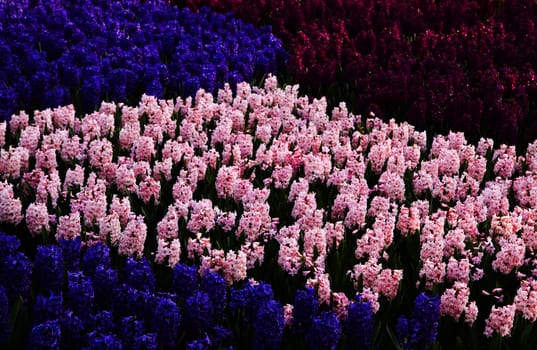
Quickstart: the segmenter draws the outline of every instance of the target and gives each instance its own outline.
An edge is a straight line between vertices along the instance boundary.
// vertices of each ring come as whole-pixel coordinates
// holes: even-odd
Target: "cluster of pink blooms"
[[[483,271],[488,268],[499,274],[516,274],[520,284],[513,304],[504,304],[501,293],[490,294],[496,302],[486,320],[485,334],[509,336],[515,312],[534,322],[537,317],[537,285],[525,268],[537,265],[537,142],[529,145],[525,155],[517,156],[515,148],[502,145],[495,150],[491,139],[482,139],[477,146],[468,144],[462,133],[435,136],[429,148],[426,134],[407,124],[387,123],[371,115],[363,125],[361,117],[348,112],[343,102],[328,115],[326,100],[298,96],[298,86],[277,87],[276,77],[268,76],[263,89],[240,83],[235,94],[227,86],[214,97],[201,89],[194,98],[163,101],[144,95],[138,107],[104,102],[98,111],[78,119],[72,106],[36,111],[32,119],[23,112],[0,124],[0,223],[17,225],[24,222],[31,236],[45,233],[68,239],[85,236],[85,243],[108,242],[117,247],[119,254],[130,256],[152,255],[155,262],[175,266],[182,258],[198,264],[201,270],[220,271],[229,283],[249,278],[248,271],[264,263],[266,242],[278,241],[277,264],[290,275],[304,275],[307,285],[316,288],[321,302],[328,304],[344,319],[350,300],[340,291],[334,290],[326,259],[347,239],[356,242],[353,266],[346,276],[377,311],[384,300],[393,300],[399,295],[405,267],[389,259],[392,246],[419,234],[419,280],[416,287],[423,290],[441,290],[441,315],[474,324],[480,310],[469,294],[474,282],[483,278]],[[149,234],[156,243],[156,251],[148,251],[146,240]],[[155,218],[143,208],[159,208],[160,217]],[[271,203],[272,194],[283,195],[283,203]],[[285,306],[286,323],[292,318],[292,306]]]

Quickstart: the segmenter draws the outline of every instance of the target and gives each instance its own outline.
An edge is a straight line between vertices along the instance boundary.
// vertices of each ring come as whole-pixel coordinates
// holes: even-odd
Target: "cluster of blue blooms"
[[[80,239],[62,240],[57,244],[39,245],[31,259],[25,255],[17,236],[0,233],[0,346],[25,345],[11,335],[15,326],[10,317],[18,317],[13,311],[25,306],[30,326],[23,335],[29,349],[83,348],[88,349],[161,349],[176,348],[199,349],[244,347],[260,349],[279,349],[289,344],[289,339],[302,339],[305,346],[314,350],[357,349],[371,348],[375,322],[372,305],[358,294],[349,307],[346,319],[340,320],[333,311],[328,311],[320,305],[315,289],[308,287],[296,291],[293,302],[292,324],[287,329],[284,325],[284,308],[276,299],[271,285],[263,282],[255,283],[248,281],[241,287],[228,287],[225,280],[220,274],[207,271],[200,277],[197,268],[180,263],[169,271],[168,282],[159,281],[150,263],[146,258],[139,259],[127,258],[124,262],[113,261],[110,249],[105,245],[99,244],[83,247]],[[426,347],[436,340],[439,316],[439,298],[420,294],[417,298],[410,318],[400,317],[396,328],[400,343],[406,349]]]
[[[137,102],[143,93],[163,98],[192,95],[201,87],[213,93],[228,81],[233,88],[237,82],[249,81],[270,72],[275,73],[284,69],[288,56],[280,40],[273,36],[270,27],[257,28],[234,18],[232,14],[217,14],[204,7],[198,12],[178,8],[163,0],[146,1],[130,0],[109,1],[101,0],[38,0],[34,1],[0,1],[0,121],[21,110],[32,111],[73,103],[80,113],[91,112],[103,100],[132,103]]]
[[[295,296],[293,304],[294,308],[293,313],[293,332],[295,336],[304,336],[305,342],[308,348],[320,350],[333,350],[338,348],[341,344],[340,340],[343,333],[346,335],[345,344],[345,348],[350,349],[370,349],[374,327],[374,315],[371,303],[367,301],[363,301],[360,294],[356,295],[356,301],[350,304],[347,317],[342,323],[332,311],[319,311],[319,303],[314,289],[308,287],[302,290],[298,290]]]
[[[437,339],[440,314],[440,298],[437,296],[430,296],[424,293],[420,293],[416,298],[410,318],[404,316],[400,316],[397,323],[396,330],[397,336],[404,349],[426,349]]]
[[[207,272],[200,278],[196,269],[179,263],[173,271],[171,286],[167,291],[158,291],[155,275],[147,259],[136,260],[129,257],[120,269],[113,269],[109,247],[99,244],[83,248],[80,239],[61,241],[57,244],[38,246],[33,261],[22,252],[21,244],[16,236],[0,233],[0,281],[9,281],[9,283],[0,283],[0,347],[10,344],[10,312],[17,303],[26,305],[30,309],[28,317],[31,321],[27,345],[29,349],[52,349],[82,347],[89,349],[148,349],[186,347],[196,349],[206,343],[207,347],[227,348],[231,343],[234,333],[223,325],[227,302],[227,285],[223,277],[216,273]],[[35,294],[35,298],[31,297],[30,290]]]

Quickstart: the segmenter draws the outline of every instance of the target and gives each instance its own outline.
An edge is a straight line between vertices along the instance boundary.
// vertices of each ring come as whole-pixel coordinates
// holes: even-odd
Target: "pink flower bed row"
[[[36,111],[32,120],[23,112],[0,124],[0,222],[27,241],[31,236],[36,241],[82,238],[86,245],[106,241],[119,256],[148,257],[152,262],[173,266],[180,261],[221,273],[230,284],[252,278],[268,280],[283,303],[289,303],[293,295],[285,292],[289,285],[314,287],[320,300],[344,319],[353,295],[359,292],[388,323],[394,321],[381,310],[397,301],[410,303],[421,290],[441,297],[441,315],[490,335],[509,336],[516,316],[533,323],[537,318],[537,261],[533,252],[537,247],[537,141],[529,145],[524,155],[517,155],[514,145],[494,147],[491,139],[482,139],[477,146],[468,143],[462,133],[436,136],[431,140],[408,124],[385,123],[371,115],[366,119],[348,112],[343,102],[328,114],[326,101],[298,95],[298,85],[278,89],[276,77],[270,76],[262,89],[239,83],[235,96],[227,86],[215,97],[200,89],[194,99],[160,100],[145,95],[137,107],[104,102],[98,111],[78,119],[72,106]]]

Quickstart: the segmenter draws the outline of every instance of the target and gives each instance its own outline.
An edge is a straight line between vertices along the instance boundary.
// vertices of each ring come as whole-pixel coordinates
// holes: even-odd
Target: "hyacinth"
[[[188,266],[184,264],[180,263],[175,265],[173,271],[172,287],[172,291],[176,293],[179,298],[183,300],[194,293],[198,287],[199,279],[197,270],[195,266]]]
[[[198,291],[186,299],[183,311],[183,316],[184,320],[183,325],[189,334],[203,334],[208,331],[214,316],[214,310],[212,307],[211,299],[207,293],[200,291]]]
[[[211,272],[209,271],[202,275],[200,286],[201,291],[205,292],[209,298],[212,307],[214,311],[214,317],[220,318],[223,310],[226,305],[227,294],[227,290],[226,288],[227,284],[225,280],[222,276],[217,273]]]
[[[347,338],[347,349],[368,349],[371,345],[374,326],[374,314],[371,302],[363,300],[361,295],[357,294],[355,302],[351,303],[348,309],[348,314],[345,323],[345,334]]]
[[[193,95],[201,87],[213,92],[227,82],[234,86],[239,82],[282,70],[285,66],[287,55],[278,39],[271,34],[270,27],[257,28],[234,18],[231,14],[216,14],[206,8],[198,12],[179,8],[164,1],[143,2],[123,0],[110,3],[85,0],[54,2],[3,2],[1,11],[0,44],[5,57],[0,61],[0,119],[8,119],[20,109],[31,111],[73,103],[79,111],[90,112],[104,99],[120,102],[135,101],[144,93],[162,97]],[[61,118],[61,123],[70,122],[65,118]]]
[[[61,328],[58,320],[50,320],[36,325],[32,328],[29,336],[28,343],[28,349],[36,350],[39,349],[60,349],[61,341]]]
[[[68,271],[78,270],[80,263],[81,241],[80,237],[76,238],[71,240],[67,239],[62,239],[58,242],[62,250],[62,254],[64,263],[64,269]]]
[[[74,312],[70,310],[66,310],[62,316],[60,320],[62,332],[62,336],[61,343],[63,347],[68,348],[73,347],[82,342],[86,339],[86,327],[84,323]]]
[[[137,289],[150,292],[154,292],[156,284],[156,279],[148,260],[144,258],[140,260],[136,260],[129,257],[123,270],[124,272],[124,279],[127,284],[132,287]]]
[[[38,324],[47,321],[60,319],[63,313],[63,295],[61,294],[50,293],[48,296],[40,295],[36,295],[33,315],[34,323]]]
[[[47,245],[38,247],[34,262],[34,272],[33,274],[34,284],[39,291],[44,292],[59,292],[62,290],[64,275],[64,267],[63,254],[61,248],[57,245]]]
[[[90,279],[81,272],[68,272],[67,277],[67,284],[66,305],[79,317],[85,321],[89,317],[88,310],[92,310],[95,296],[93,286]]]
[[[313,318],[311,326],[305,336],[306,342],[309,348],[323,350],[325,349],[330,350],[335,350],[338,346],[342,331],[339,319],[337,317],[333,312],[322,312],[320,315]]]
[[[254,338],[253,347],[257,349],[280,349],[283,333],[284,323],[283,310],[279,302],[272,300],[271,299],[260,307],[253,324],[253,330]]]
[[[436,341],[438,329],[440,313],[440,299],[435,296],[429,296],[424,293],[420,293],[416,298],[410,319],[402,315],[398,320],[396,330],[398,338],[404,349],[414,349],[418,347],[427,347]]]
[[[238,312],[241,308],[244,312],[244,317],[241,321],[245,324],[250,324],[255,318],[260,308],[274,298],[272,287],[270,284],[263,282],[256,284],[252,284],[248,282],[240,289],[233,289],[230,294],[229,306],[233,312]]]
[[[314,289],[310,287],[306,288],[307,289],[297,291],[294,299],[293,306],[293,324],[296,329],[302,332],[304,332],[308,330],[311,324],[313,317],[317,315],[319,304],[319,302]]]
[[[87,348],[92,350],[103,349],[123,349],[121,341],[118,336],[109,332],[105,332],[93,331],[88,334],[87,338],[88,340],[88,344]]]
[[[4,266],[8,256],[16,252],[20,247],[20,242],[18,238],[14,235],[10,235],[0,231],[0,266]]]
[[[94,290],[95,302],[103,307],[108,308],[113,305],[114,297],[113,293],[111,293],[118,285],[119,279],[117,270],[110,268],[106,268],[102,265],[99,265],[95,271],[94,275],[92,277],[92,283]]]
[[[154,317],[151,324],[156,335],[159,343],[169,347],[173,346],[175,344],[177,335],[181,324],[181,315],[178,306],[170,299],[164,297],[157,300],[154,311]]]
[[[80,266],[82,270],[86,276],[93,276],[98,266],[109,267],[111,264],[110,251],[109,247],[103,244],[98,243],[94,245],[87,247],[84,252],[80,261]]]
[[[30,295],[32,268],[32,262],[21,252],[15,252],[7,257],[1,273],[1,281],[10,281],[4,285],[7,294],[11,305],[17,298],[27,299]]]

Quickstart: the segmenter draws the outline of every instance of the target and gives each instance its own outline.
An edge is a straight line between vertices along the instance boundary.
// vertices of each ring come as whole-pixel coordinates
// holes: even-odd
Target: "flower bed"
[[[268,27],[256,28],[228,15],[216,14],[206,8],[197,13],[173,6],[163,1],[142,2],[130,0],[112,1],[40,1],[1,1],[0,6],[0,47],[3,55],[0,61],[0,120],[8,119],[20,110],[31,112],[73,103],[79,113],[88,113],[94,110],[102,100],[137,103],[144,92],[162,98],[193,95],[201,87],[214,93],[228,81],[234,89],[238,81],[258,79],[270,72],[277,72],[285,68],[287,57],[279,39],[275,38]]]
[[[196,267],[201,275],[208,272],[219,274],[232,287],[252,278],[269,283],[278,302],[290,305],[304,287],[314,288],[321,310],[337,314],[319,314],[302,325],[306,340],[332,348],[336,345],[316,331],[322,328],[341,334],[337,325],[348,321],[352,301],[369,302],[376,318],[373,334],[368,340],[376,349],[400,345],[409,348],[436,340],[434,322],[438,322],[438,343],[449,349],[463,343],[495,345],[510,336],[510,345],[533,344],[532,324],[536,319],[535,247],[537,143],[530,144],[524,154],[517,154],[514,146],[494,146],[492,139],[483,139],[475,146],[467,142],[462,133],[435,136],[432,140],[409,124],[386,123],[372,116],[366,118],[349,113],[344,102],[328,114],[326,100],[299,96],[297,85],[279,88],[275,77],[270,76],[261,89],[240,82],[235,93],[227,85],[214,96],[200,89],[193,99],[161,100],[144,95],[137,107],[103,102],[98,111],[77,119],[72,106],[35,112],[31,119],[23,111],[0,125],[0,220],[6,232],[16,232],[26,252],[35,252],[38,245],[63,240],[81,239],[84,245],[108,244],[113,260],[146,259],[159,270],[185,263]],[[277,307],[268,305],[264,311],[269,318]],[[434,310],[438,309],[442,319],[435,321]]]
[[[272,1],[212,0],[190,0],[185,2],[194,10],[202,4],[220,11],[234,11],[240,18],[252,23],[269,23],[291,52],[290,71],[293,82],[300,83],[307,93],[318,97],[325,96],[332,102],[347,101],[351,110],[361,113],[368,113],[372,110],[386,121],[390,118],[408,122],[421,129],[428,129],[434,132],[463,131],[475,142],[483,135],[494,138],[497,142],[515,144],[520,148],[537,138],[537,82],[535,78],[537,37],[534,31],[537,5],[533,0],[484,1],[391,1],[322,1],[316,0]]]

